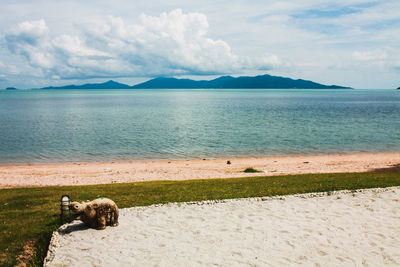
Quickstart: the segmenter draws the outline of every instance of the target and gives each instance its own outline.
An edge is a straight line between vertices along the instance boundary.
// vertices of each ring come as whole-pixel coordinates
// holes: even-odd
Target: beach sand
[[[392,153],[390,154],[366,154],[344,155],[300,156],[252,158],[237,158],[185,160],[173,160],[118,162],[88,163],[51,164],[31,165],[8,165],[0,166],[0,188],[43,186],[81,185],[134,182],[156,180],[176,180],[222,178],[257,176],[311,173],[354,172],[361,172],[382,169],[400,168],[400,153]],[[252,167],[263,172],[257,173],[244,173],[243,170],[248,167]],[[229,159],[232,164],[226,164]]]
[[[104,230],[89,229],[78,221],[62,226],[58,231],[54,232],[44,266],[235,266],[384,266],[400,266],[400,187],[393,188],[358,190],[354,192],[344,191],[286,196],[186,203],[176,203],[124,209],[120,210],[120,225],[116,227],[108,227]]]

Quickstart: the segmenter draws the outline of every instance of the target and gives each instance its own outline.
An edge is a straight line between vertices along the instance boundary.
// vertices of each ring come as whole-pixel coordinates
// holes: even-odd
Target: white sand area
[[[89,229],[77,221],[62,227],[53,234],[45,266],[212,266],[291,266],[295,265],[316,266],[400,266],[400,186],[383,189],[360,190],[354,193],[347,191],[334,192],[330,195],[319,193],[269,198],[271,197],[161,205],[124,209],[120,209],[120,225],[116,227],[107,227],[104,231]]]

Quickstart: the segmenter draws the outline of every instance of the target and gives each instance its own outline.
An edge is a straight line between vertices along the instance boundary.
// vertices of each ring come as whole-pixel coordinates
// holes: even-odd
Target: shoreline
[[[66,165],[89,164],[100,164],[107,163],[111,164],[116,163],[125,163],[148,162],[180,161],[210,160],[246,159],[256,159],[279,158],[313,157],[332,156],[343,156],[372,155],[376,156],[383,155],[396,155],[400,156],[400,152],[390,150],[386,151],[373,151],[355,152],[353,151],[337,152],[303,153],[295,153],[261,155],[257,154],[253,155],[221,155],[211,156],[181,157],[171,157],[137,158],[115,159],[108,159],[106,158],[97,160],[85,159],[70,160],[40,161],[28,161],[30,160],[11,162],[0,162],[0,167],[15,166],[31,166],[54,165]]]
[[[0,165],[0,188],[59,186],[101,184],[137,182],[160,180],[180,180],[247,177],[254,176],[268,176],[294,174],[319,173],[364,172],[369,171],[400,168],[400,153],[367,153],[369,154],[313,155],[279,156],[259,157],[204,159],[172,160],[148,160],[113,162],[92,162],[70,163],[40,164],[8,165]],[[242,171],[248,167],[252,167],[262,172],[256,173],[246,173]],[[227,164],[228,159],[232,164]]]

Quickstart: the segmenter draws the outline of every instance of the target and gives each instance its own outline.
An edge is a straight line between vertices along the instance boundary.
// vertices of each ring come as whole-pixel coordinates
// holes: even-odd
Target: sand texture
[[[278,197],[272,197],[160,205],[125,209],[121,210],[120,223],[119,227],[109,227],[101,231],[87,228],[78,221],[62,226],[58,231],[54,232],[44,266],[282,266],[396,266],[400,265],[400,187],[393,188],[361,190],[355,192],[343,191],[335,192],[331,195],[320,193]]]
[[[28,165],[0,166],[0,188],[15,187],[44,186],[79,185],[115,183],[157,180],[176,180],[222,178],[292,174],[309,173],[352,172],[360,172],[383,169],[400,168],[400,153],[395,154],[370,154],[348,155],[301,156],[283,157],[249,158],[238,158],[195,160],[147,161],[124,162],[87,163]],[[248,167],[252,167],[264,172],[258,173],[244,173],[243,170]],[[232,164],[226,164],[229,159]]]

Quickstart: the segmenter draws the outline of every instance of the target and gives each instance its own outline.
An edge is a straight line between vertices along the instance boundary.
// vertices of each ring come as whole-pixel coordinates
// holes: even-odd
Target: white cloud
[[[158,16],[141,15],[137,24],[128,24],[122,18],[109,16],[104,20],[94,20],[81,28],[78,35],[63,35],[51,37],[50,32],[44,20],[19,23],[17,27],[6,34],[5,39],[9,49],[14,53],[24,56],[32,67],[40,68],[44,74],[50,77],[71,78],[142,76],[169,75],[198,75],[232,73],[248,68],[268,69],[281,63],[280,59],[275,55],[268,55],[258,58],[240,57],[232,52],[231,48],[225,41],[212,39],[207,36],[209,26],[206,15],[199,13],[190,13],[184,14],[179,8],[168,13],[163,13]]]
[[[49,68],[53,66],[53,56],[47,50],[51,48],[48,42],[48,29],[44,20],[35,21],[25,22],[19,23],[17,27],[11,30],[5,37],[8,47],[13,53],[21,54],[26,57],[30,64],[37,67]]]
[[[383,60],[387,58],[388,57],[386,52],[377,50],[373,51],[354,51],[353,56],[357,59],[363,61],[370,61]]]
[[[400,67],[400,56],[397,51],[398,50],[390,47],[386,47],[383,49],[368,50],[360,51],[353,51],[353,57],[359,61],[363,62],[365,66],[370,66],[373,68],[379,67],[382,71],[386,71],[388,74],[394,70],[396,72],[400,70],[399,65]]]

